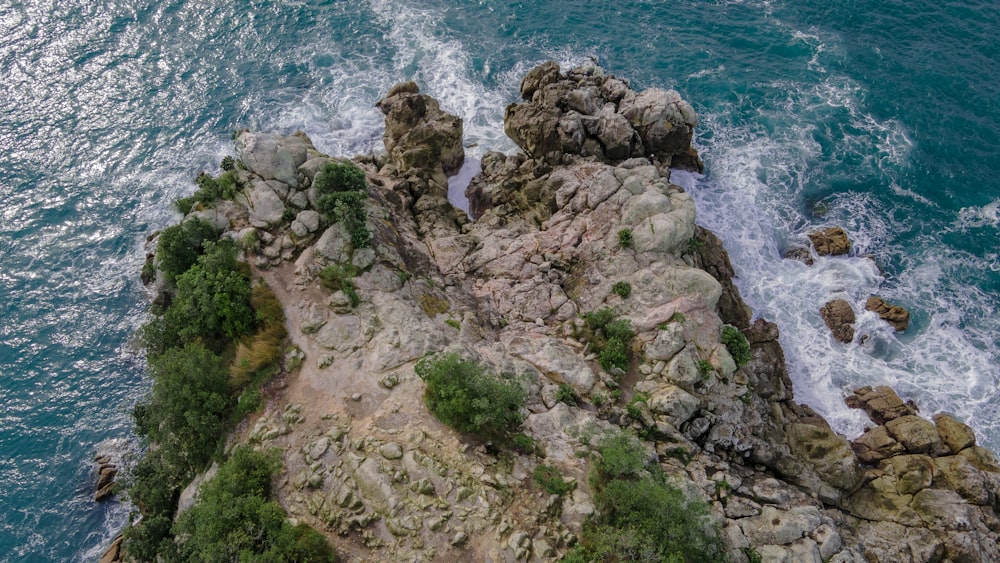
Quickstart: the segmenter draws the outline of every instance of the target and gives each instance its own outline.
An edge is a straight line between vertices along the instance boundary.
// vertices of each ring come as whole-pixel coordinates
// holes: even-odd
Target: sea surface
[[[0,561],[92,561],[128,518],[126,503],[93,504],[93,456],[98,450],[132,451],[130,407],[148,388],[142,355],[132,341],[149,299],[139,281],[146,236],[176,220],[169,202],[191,192],[198,171],[216,172],[220,158],[232,153],[231,131],[240,127],[307,132],[322,151],[342,156],[381,150],[382,117],[372,104],[395,82],[412,79],[464,120],[470,156],[515,148],[502,132],[502,108],[517,98],[519,79],[533,65],[553,58],[565,67],[594,60],[639,88],[675,88],[694,105],[701,119],[696,141],[706,164],[705,175],[674,174],[698,201],[699,222],[722,236],[739,275],[738,285],[757,315],[778,322],[798,398],[827,416],[839,431],[853,437],[862,430],[864,418],[842,406],[845,392],[864,384],[890,384],[928,415],[946,409],[972,425],[986,446],[1000,449],[1000,261],[997,242],[1000,219],[1000,10],[995,0],[937,1],[924,0],[540,1],[412,1],[0,0]],[[859,312],[872,292],[913,311],[913,323],[899,335],[869,313],[861,313],[854,344],[834,343],[817,311],[830,298],[846,298]],[[813,267],[780,258],[788,247],[805,244],[807,231],[829,225],[844,225],[854,244],[850,257],[820,258]]]

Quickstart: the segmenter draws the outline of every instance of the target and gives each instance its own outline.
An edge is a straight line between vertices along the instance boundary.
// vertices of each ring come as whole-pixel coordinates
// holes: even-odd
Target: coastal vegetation
[[[278,371],[287,336],[281,303],[264,282],[252,284],[249,266],[237,259],[237,247],[230,239],[221,239],[212,224],[190,218],[161,232],[157,247],[156,267],[164,273],[168,298],[153,307],[151,318],[140,331],[153,384],[150,394],[138,402],[133,411],[137,434],[145,439],[149,447],[132,472],[129,494],[142,516],[124,532],[127,555],[133,560],[264,561],[331,561],[334,557],[324,538],[310,528],[288,524],[282,508],[270,499],[272,475],[279,467],[274,457],[239,448],[226,459],[222,452],[223,438],[247,413],[260,404],[260,386]],[[219,475],[204,486],[201,501],[175,521],[180,491],[213,461],[221,462]],[[202,175],[195,198],[218,187]]]
[[[625,319],[619,319],[613,309],[605,308],[597,311],[588,312],[583,315],[584,324],[582,328],[574,326],[577,337],[591,344],[592,349],[598,354],[598,360],[601,366],[609,373],[619,377],[629,370],[631,359],[631,342],[634,335],[634,331],[629,320]]]
[[[746,337],[736,327],[729,325],[724,325],[722,332],[720,342],[724,344],[737,366],[741,367],[747,364],[751,359],[749,343]]]
[[[688,497],[681,489],[674,485],[658,465],[651,461],[644,445],[634,436],[624,431],[617,431],[607,435],[598,443],[591,467],[590,481],[597,511],[584,525],[581,543],[566,555],[563,561],[572,563],[607,562],[692,563],[706,561],[725,561],[725,554],[717,527],[712,521],[708,504]]]
[[[430,411],[440,420],[456,430],[470,433],[485,439],[507,441],[516,432],[524,418],[523,411],[527,397],[524,389],[512,376],[491,374],[479,363],[464,359],[456,354],[445,354],[440,356],[423,358],[415,365],[415,372],[427,384],[424,399]]]
[[[364,171],[354,164],[347,162],[328,162],[317,175],[313,184],[317,194],[317,208],[329,221],[341,223],[350,234],[353,248],[361,248],[367,246],[372,236],[366,225],[367,214],[366,207],[368,196]]]

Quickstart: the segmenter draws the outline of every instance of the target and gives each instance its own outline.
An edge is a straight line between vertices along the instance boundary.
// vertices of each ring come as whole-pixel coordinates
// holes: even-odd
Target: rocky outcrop
[[[1000,548],[994,540],[983,541],[987,537],[994,537],[1000,529],[996,508],[996,492],[1000,482],[1000,466],[991,452],[975,446],[974,436],[967,426],[944,413],[935,415],[933,423],[917,415],[915,407],[902,401],[890,388],[863,387],[848,399],[849,406],[865,409],[877,426],[870,428],[852,444],[865,468],[864,485],[843,502],[843,512],[839,517],[842,527],[863,543],[861,552],[868,560],[885,561],[1000,561]]]
[[[855,333],[853,325],[856,319],[853,309],[849,303],[842,299],[837,299],[829,302],[822,307],[820,312],[826,324],[836,340],[845,343],[852,343]]]
[[[396,86],[385,99],[388,157],[358,161],[369,177],[369,248],[353,249],[345,231],[312,216],[314,198],[296,212],[295,219],[254,228],[247,212],[225,214],[232,239],[254,232],[257,243],[245,245],[247,258],[283,302],[291,341],[285,379],[269,391],[267,406],[235,439],[280,449],[284,466],[277,497],[292,517],[326,531],[344,557],[358,561],[410,560],[555,561],[571,549],[596,509],[588,478],[588,451],[611,428],[628,428],[644,438],[652,459],[690,494],[709,502],[731,560],[743,563],[758,555],[766,561],[995,561],[997,464],[962,423],[945,414],[927,422],[890,390],[859,388],[851,402],[869,412],[876,425],[853,442],[838,434],[810,408],[795,403],[776,325],[752,317],[733,284],[734,271],[719,239],[695,225],[694,201],[670,179],[669,166],[688,157],[693,114],[670,92],[635,93],[627,83],[591,66],[563,72],[552,62],[532,70],[521,84],[526,103],[509,107],[506,129],[525,152],[485,155],[482,175],[470,185],[478,220],[469,223],[431,188],[446,172],[446,151],[418,162],[403,155],[429,153],[421,128],[432,104],[409,85]],[[428,353],[456,351],[495,372],[515,374],[529,394],[522,430],[534,446],[526,453],[505,452],[448,429],[432,417],[419,399],[425,388],[413,365]],[[607,309],[634,330],[625,366],[605,369],[582,327],[581,314]],[[543,463],[577,486],[564,496],[543,494],[530,476]],[[323,283],[318,272],[330,264],[352,265],[354,298]],[[307,185],[330,157],[309,152],[283,202]],[[282,159],[259,154],[243,173],[245,187],[265,180],[266,166]],[[726,323],[746,339],[750,357],[732,352],[720,340]],[[555,400],[570,389],[574,404]]]
[[[416,186],[422,186],[429,181],[431,193],[447,196],[447,177],[456,173],[461,167],[465,158],[462,140],[463,127],[461,118],[442,111],[437,101],[429,96],[421,94],[415,82],[405,82],[393,86],[385,97],[375,104],[385,116],[385,132],[383,138],[389,161],[395,169],[393,174],[401,178],[412,178],[420,180],[412,183]]]
[[[888,303],[881,298],[876,296],[872,296],[868,298],[865,306],[866,310],[874,312],[882,319],[889,323],[898,332],[905,331],[909,325],[910,317],[910,312],[902,307]]]
[[[845,231],[840,227],[831,227],[807,234],[811,241],[817,254],[823,256],[830,256],[845,255],[849,253],[850,249],[850,241]]]

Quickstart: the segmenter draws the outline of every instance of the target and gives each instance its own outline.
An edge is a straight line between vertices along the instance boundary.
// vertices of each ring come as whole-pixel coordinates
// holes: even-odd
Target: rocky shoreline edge
[[[690,143],[697,116],[677,92],[653,88],[640,92],[594,65],[564,71],[550,62],[528,72],[521,84],[522,101],[505,109],[505,131],[522,150],[515,154],[487,153],[467,192],[474,221],[447,202],[448,179],[463,163],[462,124],[412,83],[397,84],[377,105],[386,116],[385,155],[354,160],[369,184],[366,227],[372,241],[361,246],[343,222],[331,222],[319,212],[315,178],[332,159],[316,150],[307,136],[241,131],[236,139],[238,192],[231,198],[193,206],[184,220],[203,220],[242,244],[243,257],[274,292],[284,309],[289,340],[279,377],[267,390],[265,403],[229,440],[281,451],[282,466],[276,497],[291,518],[325,532],[342,557],[351,561],[554,561],[572,551],[599,510],[591,481],[595,442],[618,427],[640,436],[651,460],[691,497],[708,503],[724,551],[731,561],[1000,561],[998,501],[1000,466],[966,426],[945,413],[926,420],[887,387],[858,389],[847,404],[867,410],[873,426],[851,443],[807,407],[795,403],[775,325],[753,317],[732,282],[733,270],[719,238],[695,224],[694,201],[670,180],[670,168],[700,170],[703,164]],[[529,454],[505,451],[442,425],[420,401],[425,385],[413,370],[420,357],[452,351],[501,373],[517,373],[528,393],[522,432],[533,442]],[[623,362],[605,361],[580,318],[606,310],[632,327]],[[575,488],[551,495],[531,481],[538,466],[552,468]],[[170,284],[157,272],[154,290],[158,301],[169,300]],[[182,493],[181,507],[196,502],[196,484]],[[351,274],[329,284],[330,268]]]

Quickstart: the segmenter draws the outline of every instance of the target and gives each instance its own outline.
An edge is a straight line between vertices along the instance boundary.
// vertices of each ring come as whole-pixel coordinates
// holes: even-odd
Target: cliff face
[[[695,225],[695,202],[670,180],[670,167],[700,168],[701,163],[690,144],[695,112],[673,90],[637,91],[594,66],[564,72],[551,62],[529,72],[521,86],[524,102],[506,108],[505,130],[525,152],[484,155],[483,172],[468,188],[475,222],[447,204],[447,177],[461,165],[461,123],[410,84],[397,85],[379,105],[387,118],[385,159],[361,162],[369,180],[368,227],[374,236],[369,247],[355,249],[346,230],[319,217],[313,179],[330,157],[320,154],[305,136],[242,132],[237,140],[245,196],[194,215],[213,221],[238,240],[255,240],[246,257],[284,303],[293,350],[285,357],[293,372],[273,386],[265,409],[237,439],[282,450],[284,465],[279,497],[291,516],[328,532],[339,552],[351,560],[551,560],[568,551],[594,508],[586,455],[596,437],[615,426],[636,429],[664,469],[692,494],[710,502],[733,562],[758,554],[766,561],[999,561],[997,499],[1000,472],[992,453],[977,447],[969,429],[945,414],[927,422],[887,390],[862,390],[856,400],[879,425],[851,444],[808,408],[795,404],[775,325],[752,318],[732,283],[732,267],[718,238]],[[501,452],[443,426],[423,405],[424,384],[412,370],[416,359],[442,351],[455,351],[501,372],[518,374],[530,392],[523,430],[538,446],[530,456]],[[608,308],[634,328],[627,369],[608,368],[581,335],[581,315]],[[567,496],[547,495],[531,483],[532,472],[540,463],[554,467],[578,486]],[[349,264],[356,273],[350,290],[331,290],[320,282],[324,267]],[[750,354],[742,357],[736,332],[746,337]],[[571,388],[577,406],[556,400]]]

